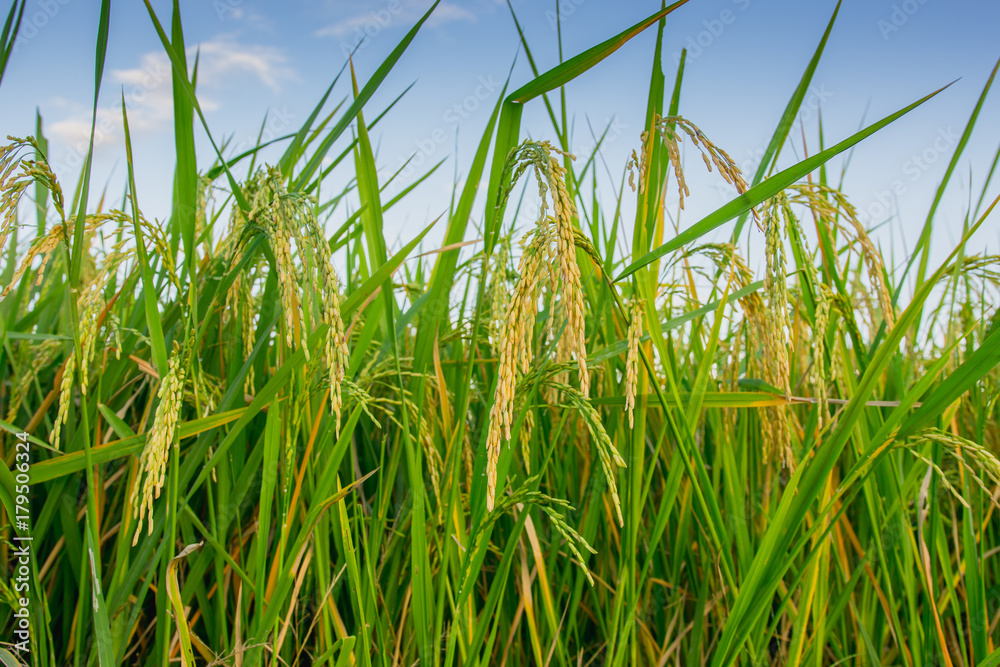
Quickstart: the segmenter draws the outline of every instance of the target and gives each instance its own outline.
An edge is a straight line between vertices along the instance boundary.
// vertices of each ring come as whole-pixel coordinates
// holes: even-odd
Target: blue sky
[[[1000,53],[994,30],[1000,23],[1000,3],[962,0],[845,0],[796,130],[795,150],[782,153],[784,167],[801,158],[803,129],[810,152],[816,151],[819,110],[828,145],[954,80],[950,89],[860,145],[854,153],[843,185],[869,224],[878,226],[876,238],[900,263],[915,240],[957,140]],[[428,0],[196,0],[181,1],[187,44],[201,49],[199,96],[215,138],[230,137],[234,147],[253,145],[266,114],[265,137],[296,131],[362,37],[354,62],[362,84],[429,6]],[[369,121],[411,83],[415,85],[372,133],[383,180],[414,155],[409,179],[443,158],[446,162],[436,174],[386,216],[387,236],[391,246],[406,239],[447,209],[454,179],[461,179],[513,62],[512,84],[518,86],[531,78],[506,2],[493,0],[443,1],[365,111]],[[668,17],[662,66],[672,82],[680,49],[689,48],[680,110],[751,173],[833,12],[835,1],[693,0]],[[67,190],[75,183],[90,124],[98,3],[87,0],[30,0],[17,46],[0,89],[2,134],[32,134],[36,106],[42,114],[53,163]],[[173,159],[169,66],[142,2],[113,2],[93,183],[119,202],[125,178],[119,100],[124,92],[133,134],[140,203],[148,217],[168,216]],[[572,148],[584,159],[593,144],[591,133],[611,127],[603,155],[601,188],[609,205],[629,153],[638,147],[655,38],[652,28],[567,86],[568,112],[573,124]],[[554,19],[559,11],[565,58],[620,32],[659,8],[659,1],[511,0],[542,70],[559,63]],[[935,252],[942,257],[957,239],[970,197],[977,198],[1000,141],[997,93],[990,95],[937,218]],[[686,227],[725,202],[733,194],[692,162],[689,180],[692,192],[679,226]],[[538,139],[555,137],[539,100],[526,108],[523,131]],[[1000,225],[988,225],[973,245],[995,251],[1000,243]],[[199,129],[199,163],[209,165],[214,155]],[[326,192],[333,193],[348,175],[350,166],[333,176]],[[170,2],[153,1],[162,22],[169,22]],[[334,104],[350,95],[345,78],[331,96]],[[347,216],[341,208],[330,225]],[[633,211],[626,193],[625,215]]]

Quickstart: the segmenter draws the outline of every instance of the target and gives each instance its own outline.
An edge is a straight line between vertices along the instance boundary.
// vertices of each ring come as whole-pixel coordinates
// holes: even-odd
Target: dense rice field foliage
[[[421,29],[420,21],[367,82],[347,66],[329,88],[347,99],[330,112],[326,95],[272,164],[252,151],[234,156],[203,121],[179,13],[159,17],[146,3],[173,68],[176,173],[170,219],[144,218],[124,109],[128,186],[118,200],[91,187],[88,162],[71,192],[50,169],[44,135],[8,139],[1,153],[0,450],[0,628],[13,644],[27,594],[29,651],[0,650],[3,665],[426,665],[996,665],[1000,600],[1000,429],[1000,257],[966,253],[966,240],[997,221],[995,187],[971,193],[959,242],[937,266],[930,253],[936,208],[978,119],[974,110],[908,263],[889,266],[825,164],[931,97],[814,150],[785,170],[776,167],[830,31],[807,62],[757,173],[746,174],[683,113],[684,70],[662,72],[660,39],[651,59],[646,126],[615,193],[596,192],[597,154],[573,157],[562,88],[644,29],[663,32],[674,6],[527,81],[511,81],[499,97],[460,187],[444,194],[433,248],[422,229],[401,246],[387,244],[382,213],[407,198],[385,199],[367,127],[382,111],[366,104]],[[683,173],[708,168],[733,193],[728,204],[680,230],[669,221],[690,194]],[[547,139],[526,139],[519,122],[525,105],[546,106],[553,122]],[[104,2],[96,53],[98,85],[108,40],[108,2]],[[15,2],[0,47],[4,66],[23,5]],[[195,155],[195,131],[215,136],[216,155]],[[334,175],[351,185],[331,196],[320,184]],[[637,215],[625,221],[615,205],[631,198]],[[537,212],[530,224],[515,224],[517,210]],[[759,257],[750,260],[746,238],[758,238]]]

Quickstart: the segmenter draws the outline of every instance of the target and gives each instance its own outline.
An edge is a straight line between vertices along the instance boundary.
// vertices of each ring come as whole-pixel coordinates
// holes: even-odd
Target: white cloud
[[[112,70],[104,88],[105,99],[114,98],[110,105],[98,107],[95,145],[100,146],[121,141],[121,94],[124,96],[131,132],[155,132],[168,128],[172,122],[173,105],[170,61],[164,52],[145,53],[136,68]],[[271,46],[241,44],[229,36],[220,36],[189,49],[187,56],[188,66],[192,68],[198,53],[198,76],[197,87],[199,104],[205,112],[220,109],[219,94],[232,87],[262,84],[274,93],[280,92],[283,82],[300,80],[295,70],[289,66],[283,51]],[[69,114],[48,126],[52,138],[66,144],[78,152],[85,151],[90,136],[91,116],[90,109],[77,103],[55,100],[58,105],[69,109]]]
[[[321,28],[314,33],[319,37],[334,37],[342,40],[350,37],[355,44],[365,36],[372,37],[393,25],[411,25],[421,18],[430,7],[432,3],[425,0],[388,0],[377,8]],[[457,21],[476,22],[476,16],[472,11],[455,3],[441,2],[426,22],[428,26],[438,26]]]
[[[200,47],[201,59],[199,67],[199,84],[211,88],[219,87],[223,81],[241,73],[250,74],[274,92],[279,92],[284,81],[299,81],[298,75],[287,63],[287,59],[282,50],[275,47],[256,45],[242,45],[226,37],[202,43]]]
[[[433,26],[455,21],[461,21],[476,22],[476,17],[471,11],[456,4],[448,3],[441,3],[429,17],[427,24]]]

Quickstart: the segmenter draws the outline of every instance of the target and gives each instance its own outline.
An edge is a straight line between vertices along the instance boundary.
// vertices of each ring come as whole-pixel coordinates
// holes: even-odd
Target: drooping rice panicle
[[[683,131],[690,139],[693,146],[697,149],[710,173],[714,165],[724,180],[735,188],[740,195],[750,189],[739,168],[728,153],[714,144],[693,122],[681,116],[655,116],[651,130],[644,131],[641,135],[642,148],[638,156],[633,152],[628,164],[630,187],[636,189],[633,173],[634,168],[638,170],[639,179],[638,192],[643,194],[649,170],[649,163],[651,159],[651,143],[658,137],[662,138],[667,154],[668,161],[677,181],[679,200],[679,208],[683,211],[685,197],[690,195],[690,190],[686,182],[680,152],[681,136],[677,128]],[[758,213],[752,209],[755,217]]]
[[[293,230],[295,223],[295,212],[287,198],[280,174],[273,168],[258,175],[259,186],[249,214],[249,223],[261,227],[267,235],[275,258],[275,264],[284,315],[286,344],[294,350],[299,343],[304,343],[304,338],[298,330],[302,319],[302,301],[299,291],[298,271],[292,254],[302,249],[293,247]]]
[[[604,475],[610,491],[615,512],[619,525],[624,526],[624,521],[617,486],[616,477],[617,473],[616,468],[626,468],[626,463],[618,452],[604,428],[600,415],[587,398],[579,392],[569,387],[563,387],[563,393],[568,399],[570,404],[579,411],[596,446]]]
[[[784,392],[785,399],[791,399],[788,334],[791,327],[788,316],[788,294],[786,284],[786,263],[783,236],[783,194],[779,194],[769,202],[764,214],[766,249],[766,272],[764,288],[767,298],[767,307],[763,312],[763,345],[767,383]],[[775,406],[764,409],[765,428],[769,434],[768,455],[779,454],[784,465],[791,467],[795,463],[791,445],[787,412],[784,406]]]
[[[177,346],[170,358],[167,373],[161,380],[157,394],[158,404],[155,417],[140,458],[139,467],[129,504],[135,509],[137,524],[131,546],[137,545],[144,518],[147,519],[148,534],[152,534],[152,523],[153,502],[159,496],[165,482],[165,473],[170,452],[177,444],[177,425],[182,404],[186,372],[184,354]]]
[[[65,228],[61,224],[53,227],[43,236],[37,237],[32,243],[14,274],[11,281],[0,294],[0,298],[6,297],[20,282],[24,275],[31,267],[33,260],[37,257],[41,257],[41,262],[36,271],[37,277],[35,284],[41,285],[46,265],[59,245],[65,238]]]
[[[644,308],[641,302],[637,299],[632,302],[629,310],[630,316],[628,328],[628,347],[626,361],[625,386],[625,405],[628,416],[630,428],[634,428],[634,415],[636,394],[638,383],[639,361],[639,347],[642,334],[642,323]]]
[[[530,457],[531,453],[531,442],[534,431],[535,421],[535,414],[529,405],[525,407],[525,415],[520,432],[520,444],[522,460],[526,471],[530,476],[531,473]]]
[[[589,394],[590,379],[588,374],[583,299],[580,269],[576,258],[575,227],[578,212],[566,186],[566,170],[558,159],[564,154],[546,141],[536,142],[528,140],[513,151],[508,161],[516,178],[530,167],[535,176],[539,190],[540,206],[538,226],[547,237],[544,244],[549,266],[549,280],[554,289],[559,285],[561,309],[566,325],[557,345],[557,360],[563,361],[575,358],[577,362],[580,387],[585,395]],[[552,201],[552,216],[548,215],[550,197]]]
[[[324,343],[323,361],[328,370],[330,387],[331,408],[335,416],[337,432],[340,430],[342,406],[343,404],[342,387],[350,357],[345,328],[341,313],[341,294],[339,281],[334,270],[328,242],[312,212],[311,207],[307,207],[303,214],[307,238],[314,253],[318,274],[320,321],[328,327]]]
[[[860,248],[858,252],[866,265],[868,276],[878,300],[881,313],[887,326],[891,328],[896,320],[889,289],[885,281],[884,274],[885,269],[881,254],[871,240],[864,226],[859,219],[857,211],[843,192],[831,187],[813,183],[799,183],[788,188],[792,194],[789,198],[789,202],[803,204],[828,223],[847,233],[853,237]]]
[[[274,255],[285,325],[285,343],[294,349],[299,345],[309,355],[306,341],[309,332],[300,330],[305,322],[305,309],[311,305],[317,309],[320,323],[327,326],[321,357],[329,383],[331,408],[339,432],[342,415],[343,395],[342,389],[349,357],[346,329],[341,316],[341,294],[339,281],[334,270],[329,244],[315,215],[315,199],[288,191],[279,169],[269,167],[259,171],[248,190],[252,195],[252,207],[247,217],[235,208],[231,216],[229,230],[219,250],[229,255],[231,264],[236,262],[247,238],[246,229],[261,231],[268,237]],[[226,303],[234,307],[241,317],[242,345],[248,355],[254,344],[253,320],[254,306],[250,283],[246,276],[239,276],[230,287]],[[292,256],[307,252],[312,257],[310,262],[295,262]],[[253,385],[253,375],[247,375],[244,389],[249,392]]]
[[[496,494],[497,465],[502,441],[510,441],[514,399],[518,373],[524,373],[530,368],[532,357],[531,349],[533,328],[537,309],[537,287],[545,256],[546,234],[540,228],[522,240],[523,250],[518,272],[520,276],[505,314],[501,348],[499,357],[498,376],[494,400],[490,413],[487,440],[487,509],[492,512]]]

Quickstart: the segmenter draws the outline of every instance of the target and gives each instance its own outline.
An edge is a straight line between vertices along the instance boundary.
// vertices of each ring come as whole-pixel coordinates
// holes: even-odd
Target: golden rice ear
[[[488,509],[492,509],[496,490],[496,464],[501,443],[510,439],[514,395],[518,370],[524,374],[530,367],[532,357],[530,343],[537,305],[535,301],[540,278],[546,274],[553,289],[560,285],[560,301],[566,324],[556,347],[556,361],[575,359],[579,378],[579,389],[585,397],[590,393],[590,379],[587,364],[584,305],[580,271],[576,255],[577,244],[575,223],[577,212],[566,185],[566,169],[560,162],[561,157],[576,158],[553,147],[548,141],[538,142],[527,140],[511,153],[505,170],[516,178],[530,168],[535,175],[539,190],[540,211],[536,228],[525,240],[517,286],[507,308],[498,337],[500,362],[487,442]],[[552,215],[548,215],[548,196],[552,201]]]
[[[123,233],[118,233],[118,240],[110,250],[101,266],[87,282],[81,286],[77,306],[79,322],[79,350],[72,349],[66,359],[60,384],[59,403],[50,438],[50,444],[58,449],[62,426],[66,423],[75,375],[79,373],[81,394],[86,395],[89,388],[90,372],[99,330],[108,315],[105,311],[104,292],[110,280],[117,272],[123,262],[134,255],[134,248],[124,248],[128,237]],[[59,243],[64,240],[64,224],[53,227],[47,234],[36,239],[15,275],[13,284],[17,284],[33,258],[42,255],[42,260],[38,270],[40,283],[43,269]],[[123,232],[127,218],[118,211],[96,216],[88,216],[85,230],[91,234],[106,220],[117,219],[119,223],[119,232]]]
[[[680,152],[681,131],[689,137],[693,146],[697,148],[708,171],[712,173],[714,165],[722,178],[741,194],[749,189],[740,169],[726,151],[717,146],[693,123],[682,116],[656,116],[653,123],[653,133],[643,132],[641,136],[642,143],[641,158],[636,158],[634,151],[632,157],[627,164],[630,170],[630,184],[632,184],[631,169],[633,165],[638,166],[639,176],[639,193],[643,193],[645,177],[648,170],[648,150],[647,145],[650,137],[659,134],[665,144],[668,160],[678,183],[679,206],[683,211],[685,198],[691,194],[686,182]],[[757,215],[756,210],[751,209],[756,220]]]
[[[887,327],[891,328],[895,322],[894,309],[889,289],[885,279],[885,268],[881,254],[875,246],[858,217],[856,209],[842,192],[826,185],[815,183],[798,183],[788,189],[793,193],[789,201],[805,206],[826,223],[843,231],[860,246],[859,256],[865,261],[866,271],[878,297],[879,311]]]
[[[520,432],[520,436],[521,454],[527,474],[531,475],[530,458],[530,443],[535,424],[535,414],[531,406],[527,406],[525,412],[525,417]]]
[[[642,336],[642,327],[644,308],[641,300],[634,298],[630,306],[630,317],[628,329],[628,348],[626,362],[625,387],[625,404],[630,428],[634,428],[634,417],[635,401],[638,382],[639,350],[640,340]]]
[[[570,387],[563,387],[563,392],[572,406],[578,410],[596,447],[601,465],[612,499],[619,525],[624,526],[623,515],[616,480],[617,473],[615,468],[626,468],[626,463],[612,443],[604,426],[600,415],[588,399],[581,393]]]
[[[579,265],[576,258],[575,221],[579,216],[566,184],[566,168],[561,164],[560,157],[575,159],[573,155],[564,153],[546,141],[536,142],[527,140],[511,154],[511,160],[530,166],[539,186],[540,208],[537,226],[547,238],[545,248],[551,266],[549,276],[553,288],[561,284],[560,300],[566,325],[557,345],[556,356],[558,362],[576,358],[581,391],[589,396],[590,382],[586,359],[586,344],[583,294]],[[547,215],[549,195],[552,200],[552,216]],[[526,169],[519,167],[512,170],[516,175],[522,173]]]
[[[314,215],[311,207],[306,207],[304,214],[307,239],[314,255],[318,276],[320,321],[328,327],[323,350],[323,361],[329,372],[331,408],[336,420],[336,432],[340,431],[342,404],[342,388],[350,356],[345,328],[341,312],[341,302],[342,298],[339,281],[333,268],[333,263],[326,238]]]
[[[53,423],[53,427],[49,437],[49,442],[54,448],[59,449],[59,442],[62,426],[67,422],[69,406],[72,399],[73,378],[77,368],[77,358],[75,351],[71,351],[68,355],[63,366],[59,392],[59,404],[56,417]]]
[[[38,267],[36,285],[41,284],[45,268],[59,244],[64,238],[65,227],[60,224],[52,227],[46,235],[35,238],[14,274],[11,281],[0,294],[0,298],[4,298],[18,285],[36,257],[41,257],[41,263]]]
[[[0,248],[5,248],[10,234],[17,223],[17,210],[21,197],[29,185],[36,184],[46,188],[51,196],[51,202],[60,221],[59,225],[65,239],[65,228],[60,226],[65,220],[63,193],[57,177],[44,159],[30,160],[20,158],[22,149],[31,148],[37,157],[40,153],[38,145],[34,137],[22,138],[7,136],[11,143],[0,148]]]
[[[490,413],[487,441],[487,510],[492,511],[496,495],[497,467],[502,442],[510,440],[517,376],[519,368],[522,373],[530,367],[532,357],[531,344],[532,333],[537,307],[537,293],[538,279],[544,263],[546,236],[541,229],[537,229],[528,237],[532,240],[525,245],[519,266],[519,279],[506,311],[501,332],[497,385]]]
[[[153,501],[158,498],[164,484],[165,472],[171,448],[177,444],[177,425],[182,404],[186,370],[185,356],[175,343],[175,349],[168,362],[168,370],[161,382],[157,395],[159,402],[154,421],[140,459],[140,465],[130,502],[133,507],[137,506],[137,524],[132,543],[133,547],[137,544],[142,527],[143,519],[148,517],[148,533],[152,532]]]
[[[766,271],[764,289],[768,306],[763,310],[762,325],[765,379],[768,383],[784,392],[786,398],[791,397],[788,332],[790,328],[788,313],[788,296],[786,282],[786,262],[782,232],[782,203],[784,195],[780,193],[766,204],[764,217],[766,248]],[[791,467],[794,463],[791,449],[787,410],[786,406],[776,406],[763,409],[762,416],[768,437],[767,453],[769,457],[779,452],[784,465]]]
[[[272,167],[260,171],[246,190],[253,195],[251,210],[246,219],[236,208],[231,216],[229,234],[226,245],[234,262],[247,226],[260,229],[268,236],[275,257],[280,297],[285,318],[286,344],[293,348],[300,347],[309,359],[310,352],[306,346],[307,332],[302,331],[307,303],[318,308],[319,321],[327,327],[320,358],[326,369],[329,382],[331,409],[336,419],[336,432],[340,430],[343,402],[343,384],[350,356],[347,333],[341,314],[342,297],[327,240],[315,216],[315,198],[287,192],[281,172]],[[240,305],[243,316],[244,349],[248,354],[254,345],[252,326],[252,296],[242,284],[242,276],[231,288],[228,300]],[[310,253],[314,261],[300,270],[293,259],[293,253]],[[248,375],[245,390],[252,388],[252,377]]]

